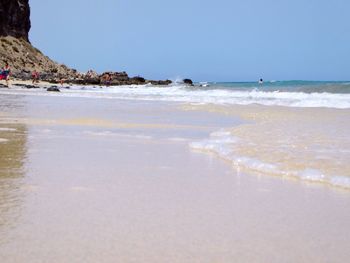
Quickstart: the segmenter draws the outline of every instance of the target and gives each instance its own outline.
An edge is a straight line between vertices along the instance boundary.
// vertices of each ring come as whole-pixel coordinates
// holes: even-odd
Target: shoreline
[[[275,106],[251,105],[226,105],[214,104],[198,105],[181,101],[169,101],[165,100],[161,102],[181,105],[182,109],[188,112],[195,111],[202,111],[216,113],[221,118],[225,116],[239,117],[246,123],[234,128],[228,127],[220,127],[202,140],[192,142],[190,147],[194,150],[206,153],[212,153],[225,160],[236,169],[240,169],[249,173],[261,174],[299,180],[305,182],[325,185],[350,190],[350,178],[347,160],[349,156],[348,151],[350,143],[346,138],[347,131],[350,130],[350,126],[346,124],[340,125],[349,113],[349,109],[319,108],[299,108]],[[138,98],[133,96],[123,96],[130,91],[136,90],[126,86],[122,94],[123,98],[103,93],[98,89],[92,93],[92,98],[89,93],[84,91],[84,86],[80,86],[83,90],[65,89],[59,96],[76,98],[97,99],[115,99],[129,103]],[[36,96],[45,96],[47,92],[25,92],[24,88],[22,94]],[[322,158],[323,153],[318,150],[335,153]],[[155,101],[154,99],[140,98],[144,103]],[[48,88],[47,83],[42,83],[41,88]],[[29,82],[15,82],[20,86]],[[316,146],[321,149],[314,151],[309,151]],[[334,135],[333,129],[338,130],[338,135]],[[288,136],[284,136],[284,131],[288,131]],[[304,152],[309,154],[301,157]],[[303,136],[299,137],[302,130]]]

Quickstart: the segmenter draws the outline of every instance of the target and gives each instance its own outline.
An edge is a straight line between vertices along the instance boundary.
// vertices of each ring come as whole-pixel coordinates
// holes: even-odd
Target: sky
[[[175,0],[44,0],[29,0],[31,8],[31,24],[30,39],[31,43],[52,59],[83,72],[93,69],[101,73],[105,71],[126,71],[131,76],[139,75],[149,79],[162,79],[191,78],[196,81],[254,81],[260,78],[268,80],[350,80],[350,21],[349,16],[350,0]]]

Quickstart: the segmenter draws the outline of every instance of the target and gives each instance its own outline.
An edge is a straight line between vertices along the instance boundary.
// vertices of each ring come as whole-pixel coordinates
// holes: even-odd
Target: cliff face
[[[0,0],[0,36],[12,36],[16,38],[22,38],[29,42],[28,34],[31,26],[30,19],[30,13],[29,0]]]
[[[64,65],[57,63],[53,61],[42,53],[23,38],[16,38],[11,36],[1,37],[0,35],[0,68],[4,66],[5,63],[9,63],[14,77],[19,77],[27,75],[30,79],[30,74],[34,69],[42,73],[49,73],[53,75],[75,76],[75,71],[69,68]],[[29,73],[23,75],[22,73]]]
[[[30,16],[30,11],[29,0],[0,0],[0,69],[5,63],[9,63],[12,69],[13,76],[24,75],[21,73],[29,73],[35,69],[36,70],[43,73],[48,73],[56,75],[60,74],[62,75],[71,76],[75,74],[75,71],[53,61],[30,44],[29,39],[29,31],[31,27]]]

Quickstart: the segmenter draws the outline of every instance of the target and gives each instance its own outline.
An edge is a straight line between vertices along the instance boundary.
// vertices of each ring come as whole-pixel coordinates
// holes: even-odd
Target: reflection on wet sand
[[[0,124],[0,138],[4,140],[0,145],[0,179],[9,178],[15,178],[21,176],[23,171],[23,166],[25,158],[26,152],[26,129],[25,125],[21,124],[10,124],[12,125]]]
[[[26,126],[22,124],[7,124],[3,122],[0,125],[0,151],[0,243],[5,242],[5,238],[9,237],[3,233],[14,227],[18,219],[23,201],[23,197],[20,190],[24,173],[24,166],[26,155],[26,151],[27,135]]]

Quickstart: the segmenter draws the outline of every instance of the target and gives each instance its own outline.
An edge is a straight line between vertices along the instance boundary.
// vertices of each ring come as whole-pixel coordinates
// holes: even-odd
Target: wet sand
[[[212,132],[224,128],[232,128],[242,122],[234,116],[200,111],[191,112],[182,110],[183,105],[167,103],[69,98],[20,96],[1,96],[0,117],[0,150],[0,262],[136,262],[346,262],[350,257],[348,246],[350,239],[350,193],[323,185],[307,184],[276,177],[260,176],[241,173],[215,156],[195,152],[188,146],[192,141],[204,139]]]

